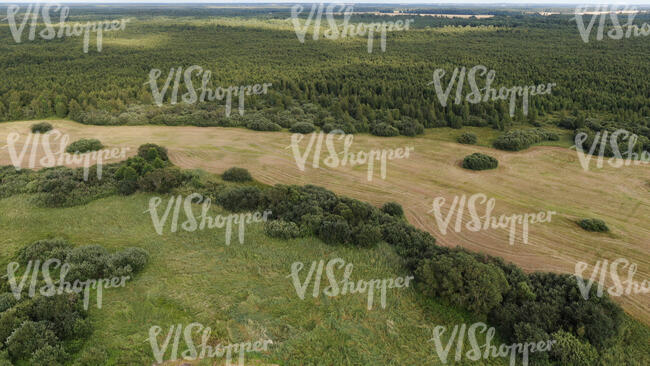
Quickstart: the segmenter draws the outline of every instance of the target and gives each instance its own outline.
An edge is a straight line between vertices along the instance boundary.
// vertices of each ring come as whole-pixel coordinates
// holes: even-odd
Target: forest
[[[512,10],[495,12],[491,19],[452,19],[415,16],[408,32],[388,32],[386,52],[366,53],[366,37],[298,41],[286,7],[244,9],[220,8],[205,9],[128,7],[122,8],[74,7],[69,14],[72,21],[131,19],[124,30],[104,33],[102,52],[81,53],[81,36],[14,42],[8,24],[0,22],[0,119],[5,121],[59,117],[90,124],[113,125],[150,124],[216,126],[241,126],[261,130],[276,130],[304,122],[326,131],[341,129],[348,133],[359,133],[415,135],[430,127],[486,126],[504,131],[520,126],[555,126],[571,120],[588,118],[650,137],[649,44],[644,36],[615,40],[607,38],[584,43],[570,15],[541,16]],[[430,82],[435,69],[446,70],[445,86],[456,67],[472,68],[478,64],[496,72],[493,88],[556,83],[552,93],[531,97],[527,116],[519,106],[511,117],[506,100],[441,105]],[[157,105],[147,80],[152,69],[164,70],[160,88],[169,69],[195,66],[211,72],[208,88],[271,83],[268,94],[247,97],[244,115],[226,113],[223,103],[206,101],[190,104],[180,101],[173,104],[168,92],[162,106]],[[385,22],[386,17],[354,13],[350,22]],[[633,21],[640,26],[650,20],[649,14],[639,14]],[[199,75],[192,76],[194,86],[202,85]],[[188,90],[182,82],[179,96]],[[472,92],[466,82],[463,94]],[[412,19],[406,15],[392,18]]]

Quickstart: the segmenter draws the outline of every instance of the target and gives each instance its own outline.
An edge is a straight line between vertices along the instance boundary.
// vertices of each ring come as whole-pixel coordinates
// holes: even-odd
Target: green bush
[[[162,169],[157,169],[147,173],[137,181],[140,188],[141,189],[146,192],[154,192],[162,194],[168,193],[173,189],[179,187],[182,183],[182,175],[180,169],[173,167],[169,167]]]
[[[293,222],[289,222],[282,220],[275,220],[271,221],[267,221],[264,226],[264,230],[266,234],[270,237],[275,238],[285,239],[286,240],[301,237],[302,235],[300,228],[297,224]]]
[[[476,144],[477,142],[477,136],[472,133],[466,132],[462,134],[457,138],[458,142],[462,144]]]
[[[516,151],[526,149],[533,144],[545,141],[555,141],[559,140],[559,136],[557,134],[543,130],[544,129],[534,128],[536,129],[512,130],[498,137],[493,144],[495,148],[503,150]]]
[[[382,211],[387,214],[393,216],[397,217],[401,217],[405,214],[404,213],[402,206],[398,203],[394,202],[386,202],[382,207]]]
[[[457,250],[450,255],[424,260],[416,271],[416,276],[422,281],[425,294],[434,297],[442,297],[454,304],[458,304],[476,314],[487,314],[494,308],[500,305],[509,286],[503,271],[496,266],[477,262],[471,255]]]
[[[223,172],[222,179],[226,181],[240,182],[253,181],[249,171],[243,168],[233,167]]]
[[[359,247],[363,247],[368,248],[373,246],[380,242],[382,238],[382,233],[379,227],[377,226],[365,224],[357,227],[354,232],[352,236],[352,242]]]
[[[74,247],[63,239],[54,238],[56,239],[50,239],[40,240],[22,248],[18,251],[17,260],[21,263],[25,264],[31,261],[40,260],[41,263],[46,261],[47,259],[54,258],[58,259],[62,261],[67,257],[67,253]]]
[[[235,212],[255,210],[259,206],[261,195],[259,188],[252,186],[240,186],[238,187],[231,187],[220,192],[217,198],[217,203],[224,207],[226,209]]]
[[[53,126],[49,123],[45,122],[40,122],[42,123],[33,124],[31,127],[31,132],[35,134],[38,133],[44,134],[45,133],[52,130]]]
[[[474,153],[467,156],[463,159],[462,167],[466,169],[477,170],[481,170],[494,169],[498,167],[498,160],[490,156],[484,154],[478,153]]]
[[[255,118],[257,119],[252,119],[246,122],[246,127],[253,130],[260,131],[279,131],[283,128],[281,126],[266,119],[260,118]]]
[[[411,137],[425,133],[424,132],[424,126],[418,122],[413,119],[408,117],[404,117],[403,119],[395,123],[396,126],[400,134],[406,136],[411,136]]]
[[[290,131],[294,133],[298,133],[307,134],[315,131],[315,127],[312,123],[304,122],[299,122],[290,127]]]
[[[378,136],[388,137],[397,136],[400,134],[400,131],[396,128],[386,123],[381,123],[374,125],[371,129],[371,134]]]
[[[318,237],[324,242],[330,244],[340,244],[349,242],[352,235],[352,231],[347,221],[343,217],[335,215],[327,215],[322,221],[318,231]]]
[[[560,361],[562,365],[573,366],[588,366],[596,364],[599,356],[597,351],[588,343],[583,343],[572,334],[564,331],[559,331],[553,334],[553,338],[556,342],[551,348],[550,352],[556,360]]]
[[[153,161],[157,157],[164,161],[169,161],[168,153],[167,148],[151,143],[141,145],[138,149],[138,156],[148,161]],[[151,149],[155,150],[155,153],[150,151]]]
[[[33,354],[41,348],[47,345],[55,345],[59,343],[59,340],[51,329],[49,329],[46,322],[24,321],[6,340],[7,349],[11,359],[27,359],[31,358]]]
[[[583,228],[585,230],[595,232],[608,232],[609,230],[608,226],[606,224],[603,220],[594,218],[588,218],[582,220],[578,222],[579,226]]]
[[[66,151],[67,152],[72,154],[77,153],[83,153],[100,150],[104,147],[100,141],[96,139],[81,139],[74,142],[67,146]]]

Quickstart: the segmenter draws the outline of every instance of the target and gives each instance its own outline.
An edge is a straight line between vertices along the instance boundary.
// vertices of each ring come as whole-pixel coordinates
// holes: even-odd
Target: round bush
[[[262,119],[255,119],[248,122],[247,121],[246,127],[253,130],[260,131],[279,131],[281,130],[281,126],[268,120]]]
[[[299,133],[306,134],[315,131],[315,127],[312,123],[304,122],[299,122],[290,127],[290,131],[295,133]]]
[[[142,177],[138,181],[139,186],[144,192],[169,193],[174,188],[179,187],[182,183],[182,175],[179,168],[172,167],[161,169],[157,169],[147,173]]]
[[[34,133],[41,133],[43,134],[53,129],[53,127],[50,123],[44,122],[40,123],[38,123],[31,126],[31,132]]]
[[[261,195],[259,188],[251,186],[243,186],[241,187],[232,187],[220,192],[217,198],[217,202],[226,209],[234,212],[245,211],[250,211],[256,209],[258,206],[260,201]]]
[[[476,144],[477,142],[477,137],[475,134],[466,132],[462,134],[457,138],[458,142],[462,144]]]
[[[155,144],[148,143],[141,145],[138,149],[138,156],[139,156],[148,161],[152,161],[156,158],[159,158],[164,161],[169,161],[168,153],[166,148],[160,146]],[[155,152],[150,151],[153,149]]]
[[[603,220],[592,218],[588,218],[582,220],[578,222],[579,226],[583,228],[585,230],[595,232],[608,232],[609,230],[608,226],[606,224]]]
[[[265,223],[264,228],[265,233],[270,237],[275,238],[285,239],[286,240],[299,237],[301,234],[300,228],[297,224],[293,222],[289,222],[282,220],[273,220]]]
[[[368,225],[361,225],[355,232],[353,238],[353,243],[361,247],[371,247],[378,243],[382,238],[382,232],[378,226]]]
[[[385,213],[392,216],[399,217],[403,216],[404,213],[401,205],[395,202],[388,202],[383,205],[382,210]]]
[[[350,240],[352,233],[350,226],[343,217],[335,215],[331,215],[323,219],[323,220],[318,231],[318,237],[324,242],[330,244],[346,243]]]
[[[379,123],[371,128],[371,132],[373,135],[387,137],[398,136],[400,133],[398,129],[386,123]]]
[[[245,168],[232,167],[224,172],[222,176],[222,180],[228,181],[239,182],[252,181],[252,178],[249,172]]]
[[[483,154],[479,153],[475,153],[465,157],[462,164],[463,168],[467,169],[476,170],[483,170],[494,169],[498,167],[498,160],[490,156]]]
[[[100,141],[96,139],[81,139],[74,142],[67,146],[66,152],[73,154],[74,153],[83,153],[87,152],[101,150],[104,146]]]

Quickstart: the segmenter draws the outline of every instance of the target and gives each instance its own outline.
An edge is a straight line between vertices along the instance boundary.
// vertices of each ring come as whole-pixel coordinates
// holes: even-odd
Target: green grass
[[[225,246],[225,229],[170,233],[167,225],[163,235],[157,235],[147,210],[151,194],[137,194],[127,197],[113,196],[72,208],[37,208],[30,203],[29,196],[19,195],[0,200],[0,247],[0,267],[5,268],[21,247],[43,238],[62,237],[76,245],[98,244],[113,250],[134,246],[146,249],[151,255],[150,264],[125,287],[104,291],[103,309],[89,308],[94,331],[71,361],[81,359],[92,360],[90,364],[115,365],[150,365],[155,361],[148,337],[149,328],[157,324],[166,335],[171,325],[197,322],[212,328],[211,345],[270,339],[275,342],[268,353],[246,353],[246,364],[315,365],[441,365],[431,338],[435,325],[469,324],[485,320],[475,318],[460,309],[426,298],[413,288],[388,290],[387,308],[381,309],[376,295],[373,310],[366,310],[366,294],[350,294],[333,298],[311,296],[311,284],[303,301],[299,298],[288,275],[293,262],[304,262],[306,268],[299,274],[302,281],[312,261],[341,258],[355,266],[350,280],[391,278],[407,275],[392,248],[384,243],[372,249],[327,245],[314,238],[296,239],[287,241],[271,239],[264,235],[261,224],[247,225],[244,244],[240,245],[234,232],[230,246]],[[615,345],[602,355],[601,365],[646,365],[650,360],[650,328],[627,318]],[[472,361],[471,365],[506,365],[505,359]],[[211,216],[228,213],[213,205]],[[196,365],[212,365],[215,360],[206,359]],[[449,359],[452,364],[455,350],[451,349]],[[194,211],[197,217],[201,208],[195,204]],[[324,275],[320,289],[328,285]],[[186,349],[181,340],[179,354]],[[170,358],[171,345],[164,358]],[[181,212],[179,224],[185,219]],[[465,351],[470,349],[466,339]],[[201,343],[197,335],[195,344]]]
[[[292,365],[316,364],[339,365],[373,365],[440,364],[431,339],[431,330],[435,325],[477,322],[465,313],[424,298],[412,288],[388,290],[386,310],[379,307],[377,297],[372,311],[366,310],[366,294],[350,294],[333,298],[310,296],[311,285],[304,300],[299,299],[288,275],[292,262],[301,261],[308,268],[311,262],[339,257],[354,265],[351,280],[404,277],[400,260],[386,243],[368,250],[342,246],[329,246],[313,238],[285,241],[271,239],[263,235],[261,223],[247,227],[244,245],[239,244],[234,233],[231,245],[225,246],[224,229],[169,233],[168,226],[162,236],[157,236],[147,210],[150,194],[137,194],[127,198],[115,196],[95,201],[83,206],[59,209],[43,209],[32,206],[24,195],[0,200],[2,247],[0,265],[6,266],[20,247],[42,238],[63,237],[76,245],[99,244],[113,250],[131,246],[142,247],[150,252],[151,260],[146,269],[125,287],[105,291],[102,309],[91,308],[90,313],[95,331],[76,356],[83,357],[93,354],[106,354],[100,359],[107,365],[152,365],[153,354],[147,338],[150,326],[160,325],[165,335],[172,324],[199,322],[212,328],[213,342],[223,344],[257,340],[265,336],[275,341],[269,354],[247,354],[246,359],[258,358],[265,362]],[[504,360],[491,360],[487,365],[502,365]],[[211,214],[225,213],[216,207]],[[299,276],[304,280],[306,268]],[[321,289],[327,284],[324,277]],[[182,341],[179,352],[185,348]]]

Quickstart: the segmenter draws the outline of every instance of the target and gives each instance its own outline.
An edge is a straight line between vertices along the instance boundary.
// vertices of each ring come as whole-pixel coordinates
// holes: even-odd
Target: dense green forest
[[[64,116],[88,124],[153,124],[216,126],[242,126],[263,130],[287,129],[297,123],[311,123],[326,130],[338,128],[350,133],[361,132],[412,135],[432,127],[490,126],[504,131],[516,126],[557,124],[566,119],[594,118],[650,137],[650,63],[646,62],[650,47],[647,36],[595,41],[584,43],[570,15],[539,16],[517,11],[499,11],[490,19],[452,19],[412,16],[415,21],[408,31],[388,32],[386,51],[366,52],[367,37],[332,39],[306,37],[305,43],[298,42],[287,7],[245,9],[227,8],[139,7],[71,7],[70,20],[81,22],[130,18],[125,30],[104,33],[102,53],[94,48],[95,38],[91,35],[90,53],[82,53],[82,37],[26,40],[16,44],[6,21],[0,24],[0,120],[4,121]],[[529,114],[524,116],[518,96],[514,117],[509,115],[507,101],[490,101],[476,104],[452,103],[455,88],[446,107],[441,106],[431,81],[435,69],[446,70],[445,87],[454,69],[482,65],[496,72],[493,88],[556,83],[551,94],[529,97]],[[151,69],[161,69],[160,89],[171,68],[189,68],[194,64],[212,72],[208,87],[272,83],[267,94],[246,96],[244,117],[238,115],[235,97],[232,114],[226,116],[223,101],[171,104],[169,91],[162,106],[156,106],[148,82]],[[351,21],[368,23],[411,18],[353,14]],[[634,23],[640,25],[650,21],[648,14],[638,14]],[[202,85],[199,75],[192,75],[195,89]],[[186,92],[184,83],[180,84],[179,96]],[[471,92],[467,82],[462,95]],[[354,11],[377,10],[368,6]]]

